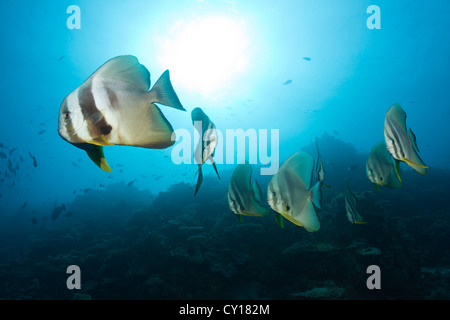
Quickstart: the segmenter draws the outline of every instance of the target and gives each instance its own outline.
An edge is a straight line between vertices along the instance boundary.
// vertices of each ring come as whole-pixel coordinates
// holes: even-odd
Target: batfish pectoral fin
[[[355,224],[367,224],[369,223],[365,221],[361,221],[357,220],[356,219]]]
[[[113,146],[114,144],[109,143],[105,137],[106,136],[102,135],[92,140],[86,142],[93,145],[102,146]]]
[[[89,145],[84,148],[84,149],[87,153],[90,159],[100,168],[106,172],[110,172],[112,171],[108,164],[107,164],[106,160],[104,156],[103,148],[104,147],[90,144]]]
[[[215,163],[212,159],[211,157],[213,167],[220,181],[220,177]]]
[[[203,176],[201,166],[199,166],[198,173],[198,178],[196,186],[196,189],[194,195],[195,197],[197,193],[198,192],[201,185],[203,181]]]
[[[400,173],[400,161],[395,159],[394,158],[395,166],[395,170],[398,178],[401,183],[402,181]]]

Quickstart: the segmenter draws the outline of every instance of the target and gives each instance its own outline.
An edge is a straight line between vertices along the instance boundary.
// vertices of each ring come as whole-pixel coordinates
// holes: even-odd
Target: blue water
[[[111,299],[208,299],[388,298],[446,299],[450,298],[448,235],[450,157],[448,124],[450,117],[448,85],[450,42],[447,1],[361,1],[357,0],[323,1],[59,1],[1,1],[0,33],[2,41],[2,93],[0,138],[5,156],[0,158],[0,299]],[[227,206],[228,183],[237,162],[217,165],[222,178],[218,180],[211,165],[204,166],[205,181],[194,199],[196,164],[175,165],[171,160],[173,147],[157,150],[120,146],[105,147],[105,156],[113,172],[107,173],[99,169],[82,150],[73,147],[58,135],[58,114],[61,101],[106,61],[118,55],[134,55],[151,73],[152,84],[168,68],[174,89],[187,112],[159,106],[174,129],[185,129],[192,133],[192,154],[196,144],[189,111],[200,106],[219,129],[279,129],[279,163],[300,149],[316,156],[315,140],[317,136],[330,189],[324,189],[324,207],[318,211],[322,227],[314,234],[285,220],[285,229],[280,229],[271,216],[264,219],[245,217],[242,225]],[[400,103],[407,114],[407,126],[414,130],[422,159],[430,168],[424,177],[402,164],[403,186],[400,190],[383,189],[376,193],[365,172],[365,163],[372,146],[383,138],[384,114],[393,103]],[[360,200],[360,212],[369,223],[355,226],[346,221],[342,193],[346,176]],[[383,279],[393,280],[380,290],[368,290],[366,268],[372,264],[380,265]],[[69,290],[65,285],[67,265],[78,264],[85,275],[81,290]],[[80,29],[69,29],[67,8],[75,3],[80,10]],[[369,5],[380,7],[380,29],[368,29]],[[271,176],[259,176],[259,162],[252,171],[264,191]],[[65,210],[56,220],[50,217],[55,208],[64,204]],[[380,250],[366,256],[362,250],[370,248]],[[325,262],[331,259],[336,267],[330,270]]]

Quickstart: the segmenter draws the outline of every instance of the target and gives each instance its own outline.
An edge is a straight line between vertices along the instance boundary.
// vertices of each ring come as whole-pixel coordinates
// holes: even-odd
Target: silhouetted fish
[[[31,158],[33,162],[33,166],[36,168],[38,165],[37,166],[37,161],[35,157],[30,153],[32,152],[28,152],[30,157]]]
[[[311,58],[307,57],[303,57],[302,59],[306,61],[311,61]]]
[[[292,79],[291,81],[290,79],[286,81],[282,84],[283,86],[288,85],[292,83]]]
[[[60,206],[55,206],[55,207],[51,215],[52,219],[52,220],[56,220],[61,213],[66,210],[65,204],[64,203]]]

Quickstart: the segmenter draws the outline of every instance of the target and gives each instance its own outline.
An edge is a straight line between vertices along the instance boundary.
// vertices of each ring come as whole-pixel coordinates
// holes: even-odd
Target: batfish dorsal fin
[[[118,56],[109,60],[100,67],[95,73],[91,75],[90,79],[96,78],[117,80],[128,84],[136,90],[148,91],[150,84],[150,73],[138,60],[135,56],[129,55],[125,55],[123,56]]]
[[[302,151],[300,151],[295,153],[287,159],[280,169],[280,170],[284,169],[291,173],[289,174],[297,175],[303,182],[307,190],[309,190],[311,183],[312,174],[314,163],[312,157],[308,154]]]
[[[407,132],[406,125],[406,118],[407,116],[405,112],[400,105],[401,104],[395,103],[397,104],[392,105],[388,111],[388,115],[392,121],[396,122],[399,126],[400,125],[406,135]]]

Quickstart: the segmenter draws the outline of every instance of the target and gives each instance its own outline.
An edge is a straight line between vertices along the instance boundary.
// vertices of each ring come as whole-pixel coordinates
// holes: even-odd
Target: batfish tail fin
[[[162,104],[179,110],[186,111],[182,105],[177,95],[174,90],[172,85],[170,79],[169,71],[167,69],[160,77],[157,81],[153,87],[149,92],[150,99],[154,102]]]

